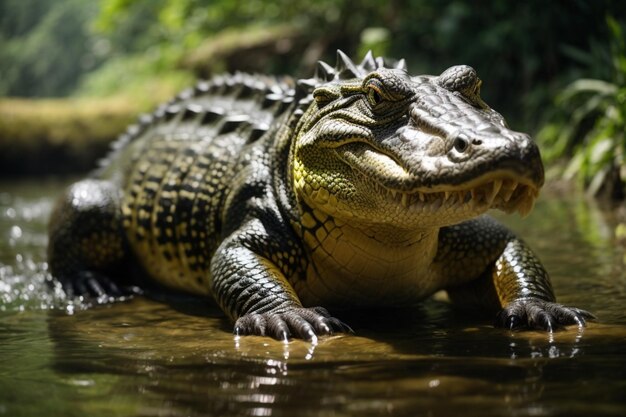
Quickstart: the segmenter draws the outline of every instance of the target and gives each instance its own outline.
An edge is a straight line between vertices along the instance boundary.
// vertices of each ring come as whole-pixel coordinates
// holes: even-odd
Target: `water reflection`
[[[215,306],[199,298],[161,294],[156,301],[141,296],[127,302],[87,308],[81,300],[65,300],[57,287],[46,285],[45,220],[60,184],[27,186],[22,184],[0,194],[0,403],[0,415],[73,415],[209,416],[228,415],[314,416],[447,415],[479,416],[504,415],[625,415],[626,405],[623,395],[626,385],[626,276],[621,262],[623,254],[613,245],[610,220],[585,205],[561,198],[544,199],[526,222],[510,216],[505,219],[535,248],[550,271],[561,301],[593,310],[602,320],[583,329],[571,328],[551,335],[540,332],[510,332],[493,328],[489,320],[453,310],[446,304],[432,299],[413,310],[336,312],[356,330],[356,335],[338,335],[310,343],[295,340],[287,344],[259,337],[233,337],[230,324]]]
[[[271,413],[275,415],[318,415],[323,411],[340,415],[374,415],[421,410],[468,415],[500,415],[503,409],[516,413],[533,403],[533,412],[546,408],[544,401],[572,401],[570,390],[562,391],[564,384],[579,392],[591,380],[608,388],[624,379],[601,368],[624,365],[625,326],[593,324],[583,330],[572,328],[551,336],[538,332],[510,333],[487,326],[471,327],[452,325],[435,337],[419,325],[391,327],[382,335],[375,330],[360,331],[354,336],[338,336],[321,339],[316,345],[296,340],[287,344],[259,337],[235,337],[223,330],[225,323],[219,312],[197,300],[186,300],[187,308],[199,314],[191,315],[160,303],[139,298],[130,302],[83,311],[72,317],[52,311],[48,316],[50,335],[54,343],[54,367],[60,375],[116,375],[115,379],[72,378],[82,380],[96,380],[100,389],[116,392],[129,392],[140,397],[144,413],[166,407],[174,415],[202,415]],[[589,402],[591,394],[579,393]],[[615,391],[612,402],[620,403]],[[483,406],[494,411],[483,414]],[[440,337],[448,341],[432,343]],[[363,329],[364,321],[354,326]]]

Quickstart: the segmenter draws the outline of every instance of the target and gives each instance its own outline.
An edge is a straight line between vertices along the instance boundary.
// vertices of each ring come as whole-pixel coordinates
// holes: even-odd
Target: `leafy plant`
[[[565,178],[579,178],[592,195],[603,193],[615,198],[623,198],[626,173],[626,46],[623,28],[613,17],[607,17],[607,25],[611,34],[610,59],[606,66],[611,69],[609,80],[581,78],[568,85],[556,98],[556,104],[562,111],[560,117],[545,126],[538,136],[546,145],[549,150],[546,156],[549,160],[570,155],[574,156],[565,169],[563,174]]]
[[[85,23],[97,14],[97,9],[91,3],[78,0],[63,0],[59,2],[52,2],[32,0],[1,0],[0,5],[0,96],[53,96],[66,95],[72,91],[81,75],[97,67],[102,60],[94,48],[95,39],[91,36]]]

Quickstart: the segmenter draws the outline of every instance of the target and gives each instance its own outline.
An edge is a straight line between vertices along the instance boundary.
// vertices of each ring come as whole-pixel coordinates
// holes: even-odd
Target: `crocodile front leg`
[[[327,335],[336,332],[349,332],[350,328],[339,320],[333,317],[322,307],[304,308],[295,292],[285,275],[294,271],[296,260],[288,242],[279,240],[281,234],[269,234],[260,220],[253,220],[244,225],[223,242],[217,250],[211,262],[212,292],[223,310],[235,321],[234,332],[238,335],[267,335],[279,340],[286,340],[292,337],[313,341],[320,335]]]
[[[442,231],[442,240],[440,244],[445,246],[450,256],[454,257],[454,247],[464,256],[453,260],[452,265],[457,265],[460,269],[451,268],[458,275],[461,271],[484,270],[477,278],[464,284],[447,288],[448,293],[452,301],[459,304],[474,304],[491,311],[498,311],[496,318],[496,325],[512,329],[521,328],[541,329],[551,331],[562,326],[574,324],[584,327],[586,319],[595,318],[591,313],[574,307],[568,307],[557,303],[548,274],[536,256],[526,244],[503,226],[488,217],[483,217]],[[479,263],[485,262],[484,267]]]
[[[568,307],[557,303],[547,273],[535,255],[525,243],[518,239],[512,239],[507,244],[504,250],[488,274],[491,278],[502,309],[498,314],[496,322],[499,326],[512,329],[524,327],[539,328],[549,331],[564,325],[576,324],[584,327],[586,319],[595,318],[591,313],[574,307]]]

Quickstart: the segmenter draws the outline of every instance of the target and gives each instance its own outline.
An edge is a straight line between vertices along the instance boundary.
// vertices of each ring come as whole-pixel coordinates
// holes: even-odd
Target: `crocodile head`
[[[344,220],[367,224],[385,224],[408,229],[450,225],[475,217],[492,208],[525,215],[531,210],[544,179],[543,167],[537,146],[529,136],[509,129],[503,117],[484,103],[479,94],[481,81],[470,66],[456,66],[448,69],[438,76],[409,76],[402,61],[390,68],[369,53],[358,66],[339,51],[336,68],[319,62],[317,76],[304,82],[311,87],[313,101],[296,126],[296,139],[292,146],[293,185],[298,198],[311,208]]]

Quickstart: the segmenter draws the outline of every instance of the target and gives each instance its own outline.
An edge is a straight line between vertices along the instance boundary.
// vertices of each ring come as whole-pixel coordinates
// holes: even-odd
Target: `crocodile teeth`
[[[409,198],[408,194],[404,193],[402,193],[402,199],[401,201],[404,208],[405,206],[405,208],[409,206]]]
[[[487,203],[492,204],[495,198],[498,194],[502,186],[503,182],[502,180],[496,180],[493,182],[493,186],[486,196],[487,198]]]
[[[473,189],[471,192],[472,197],[469,203],[472,209],[476,209],[480,206],[481,202],[480,196],[481,198],[482,194],[477,190]]]
[[[521,217],[525,217],[529,214],[532,209],[533,208],[535,199],[532,194],[532,192],[529,188],[526,195],[521,200],[518,204],[516,209],[520,213]]]
[[[504,181],[501,187],[501,195],[504,202],[509,202],[510,199],[513,194],[517,188],[518,187],[518,183],[514,181]]]
[[[411,193],[388,189],[380,184],[373,185],[376,191],[382,193],[387,193],[388,197],[398,205],[407,208],[417,205],[426,210],[435,211],[444,206],[450,208],[463,205],[465,210],[483,210],[487,208],[500,208],[508,212],[517,211],[524,217],[531,211],[538,193],[533,187],[527,186],[510,179],[496,179],[477,186],[473,189],[456,191],[444,191],[428,193],[418,191]]]

